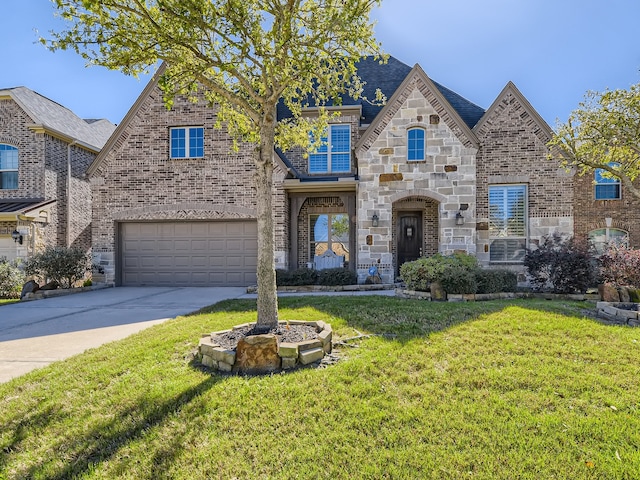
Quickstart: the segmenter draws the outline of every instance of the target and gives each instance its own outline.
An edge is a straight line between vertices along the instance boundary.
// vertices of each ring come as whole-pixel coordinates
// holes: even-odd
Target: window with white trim
[[[0,144],[0,189],[18,189],[18,167],[19,163],[18,156],[18,148],[5,144]]]
[[[489,214],[490,262],[522,262],[526,253],[527,241],[527,185],[495,185],[489,187]]]
[[[588,234],[588,239],[598,255],[602,254],[607,246],[608,244],[627,245],[628,243],[628,233],[624,230],[616,228],[611,228],[610,227],[592,230]]]
[[[615,200],[621,198],[621,183],[619,178],[604,176],[606,171],[603,169],[596,169],[594,173],[595,192],[595,200]],[[614,167],[618,164],[613,163],[609,165]]]
[[[420,161],[425,160],[425,133],[424,129],[420,128],[412,128],[407,131],[407,161]]]
[[[200,158],[204,157],[204,127],[174,127],[170,129],[170,158],[174,159],[193,158]]]
[[[328,250],[330,250],[339,256],[345,256],[345,261],[349,261],[349,229],[348,214],[344,213],[336,214],[313,214],[309,216],[310,224],[310,261],[314,260],[315,256],[320,256]]]
[[[329,125],[327,132],[321,139],[322,145],[313,153],[309,154],[309,173],[343,173],[351,171],[351,126],[348,124],[339,124],[335,125]]]

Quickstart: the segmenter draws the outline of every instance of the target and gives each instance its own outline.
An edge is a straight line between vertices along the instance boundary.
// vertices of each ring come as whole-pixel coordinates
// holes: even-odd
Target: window
[[[327,136],[322,137],[322,145],[318,148],[317,152],[309,155],[309,173],[338,173],[349,172],[351,168],[351,150],[350,146],[351,134],[351,129],[350,125],[330,125],[327,132]]]
[[[348,216],[345,212],[340,214],[330,214],[310,215],[310,261],[313,261],[315,256],[321,255],[328,250],[333,251],[336,255],[345,257],[345,261],[349,261],[349,225]]]
[[[18,148],[4,144],[0,144],[0,189],[18,189]]]
[[[418,161],[425,160],[425,131],[420,128],[413,128],[408,130],[407,135],[408,144],[407,149],[407,161]]]
[[[592,230],[588,235],[589,242],[593,245],[598,255],[602,254],[608,244],[613,243],[620,245],[628,245],[628,232],[615,228],[603,228],[601,229]]]
[[[506,185],[502,186],[489,186],[489,225],[490,247],[490,262],[522,262],[526,253],[527,227],[526,221],[527,217],[527,190],[526,185]]]
[[[202,158],[204,155],[204,127],[183,127],[181,128],[170,128],[170,158]]]
[[[598,200],[621,199],[620,179],[602,176],[606,171],[602,169],[596,169],[594,174],[595,188],[595,199]],[[613,163],[609,166],[616,166],[618,165]]]

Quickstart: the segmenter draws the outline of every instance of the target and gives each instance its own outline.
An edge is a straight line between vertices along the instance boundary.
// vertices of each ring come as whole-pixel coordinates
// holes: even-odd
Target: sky
[[[552,128],[560,121],[564,122],[589,90],[623,89],[640,82],[640,44],[638,40],[639,0],[383,0],[381,7],[374,10],[376,36],[385,51],[411,67],[418,62],[428,76],[485,109],[489,108],[506,84],[511,80]],[[106,118],[118,124],[142,91],[150,77],[135,78],[97,66],[87,66],[80,56],[72,52],[49,52],[37,39],[65,26],[62,20],[55,17],[55,9],[50,0],[0,0],[3,27],[0,31],[0,58],[4,59],[0,73],[0,88],[25,86],[67,107],[83,118]]]

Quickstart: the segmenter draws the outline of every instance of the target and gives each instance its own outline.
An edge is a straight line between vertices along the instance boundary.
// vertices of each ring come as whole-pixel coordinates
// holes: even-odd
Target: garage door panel
[[[121,280],[124,285],[157,285],[244,286],[256,283],[257,247],[257,227],[255,221],[219,221],[217,222],[174,222],[124,223],[120,225],[121,239]]]

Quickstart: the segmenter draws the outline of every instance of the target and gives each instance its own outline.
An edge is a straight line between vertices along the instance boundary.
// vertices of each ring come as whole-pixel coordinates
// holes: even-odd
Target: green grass
[[[262,377],[236,377],[205,373],[184,360],[202,334],[255,319],[255,303],[248,301],[226,301],[200,313],[173,320],[138,334],[0,385],[0,478],[64,479],[68,478],[135,479],[273,478],[516,479],[634,479],[640,470],[640,329],[607,326],[582,316],[586,304],[530,300],[445,304],[371,296],[281,298],[280,319],[328,320],[339,338],[352,337],[358,332],[377,334],[340,349],[342,361],[325,369],[308,369]]]
[[[14,299],[0,298],[0,306],[7,304],[19,302],[19,299]]]

